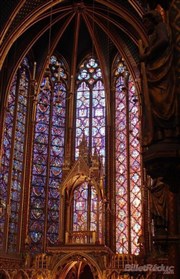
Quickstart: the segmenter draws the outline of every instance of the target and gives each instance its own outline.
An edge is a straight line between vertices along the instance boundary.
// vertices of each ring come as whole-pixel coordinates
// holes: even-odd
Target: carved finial
[[[98,154],[96,146],[94,148],[94,156],[97,157],[98,157]]]
[[[94,152],[92,158],[92,167],[98,167],[99,169],[100,162],[100,158],[98,154],[96,146],[94,148]]]
[[[88,155],[88,151],[87,140],[84,132],[83,130],[83,134],[82,139],[79,146],[79,156],[87,157]]]

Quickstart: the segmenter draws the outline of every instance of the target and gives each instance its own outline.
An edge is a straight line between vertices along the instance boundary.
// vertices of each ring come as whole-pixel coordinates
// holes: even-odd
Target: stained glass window
[[[79,146],[84,134],[85,134],[87,140],[89,153],[91,156],[95,153],[101,156],[103,164],[105,161],[105,127],[106,123],[105,106],[105,92],[102,77],[102,73],[98,61],[92,57],[82,63],[79,69],[77,80],[76,107],[76,120],[75,157],[77,158],[79,154]],[[89,230],[98,232],[98,237],[100,241],[102,238],[102,222],[98,221],[102,218],[102,202],[98,200],[97,192],[94,187],[85,183],[74,192],[74,207],[73,230]]]
[[[87,231],[88,229],[88,184],[86,183],[84,183],[74,191],[74,201],[73,220],[73,231]]]
[[[36,114],[36,118],[34,138],[32,175],[32,179],[30,223],[30,237],[32,245],[32,250],[35,252],[41,251],[46,246],[56,243],[58,239],[59,225],[59,207],[60,202],[59,187],[62,177],[62,166],[64,158],[65,119],[66,99],[66,89],[67,75],[64,64],[63,62],[58,60],[56,56],[52,56],[49,65],[49,70],[50,74],[45,73],[38,96],[38,100]]]
[[[21,217],[19,213],[21,209],[23,188],[23,183],[24,175],[23,168],[25,144],[25,136],[27,113],[27,101],[29,85],[29,69],[28,60],[25,58],[15,76],[11,85],[10,92],[8,96],[4,127],[4,133],[2,149],[3,150],[1,166],[0,181],[0,193],[1,201],[8,216],[5,221],[5,213],[0,219],[0,247],[3,248],[5,238],[4,234],[6,229],[8,232],[8,236],[6,246],[9,252],[14,252],[18,251],[18,243],[19,241]]]
[[[76,148],[75,156],[78,157],[79,152],[78,147],[82,138],[84,132],[88,142],[89,149],[91,154],[93,154],[96,148],[97,153],[102,156],[102,157],[105,162],[105,99],[105,92],[103,83],[101,70],[97,61],[93,58],[88,58],[85,62],[81,64],[78,75],[77,82],[76,108],[76,140],[75,144]]]
[[[88,231],[95,232],[97,233],[99,242],[103,241],[102,240],[102,203],[98,196],[97,191],[93,185],[89,185],[86,181],[83,184],[79,186],[74,190],[73,203],[73,231]]]
[[[139,115],[138,99],[137,100],[134,82],[128,72],[122,59],[118,58],[115,71],[116,86],[115,97],[115,125],[116,129],[115,133],[116,143],[115,147],[116,153],[116,244],[117,252],[122,253],[126,253],[139,254],[139,248],[138,239],[141,233],[141,216],[142,212],[141,199],[141,177],[140,173],[141,169],[140,160],[140,153],[139,132],[140,126],[138,114]]]
[[[59,221],[60,200],[59,187],[62,180],[62,165],[64,161],[66,114],[67,88],[67,71],[63,61],[52,55],[49,64],[49,72],[45,72],[38,94],[34,131],[30,193],[29,233],[32,252],[40,252],[49,245],[57,244],[60,226]],[[116,186],[116,249],[118,253],[126,253],[139,254],[139,248],[138,239],[141,234],[141,219],[142,215],[141,194],[141,168],[139,135],[140,125],[138,117],[139,109],[134,83],[131,76],[128,72],[124,62],[119,56],[116,61],[114,74],[115,80],[115,160]],[[2,147],[2,154],[0,180],[0,191],[1,203],[8,214],[1,215],[0,222],[0,248],[7,247],[8,252],[18,252],[18,247],[20,232],[22,201],[24,178],[23,166],[25,161],[27,121],[29,80],[27,59],[25,59],[14,78],[12,82],[10,92],[7,100]],[[106,157],[106,106],[105,91],[100,67],[98,61],[92,57],[87,59],[80,65],[77,77],[77,87],[75,99],[75,121],[74,125],[75,145],[75,159],[79,156],[79,146],[85,133],[88,144],[89,157],[95,153],[103,158],[101,162],[110,164]],[[76,232],[81,231],[94,231],[98,233],[98,238],[102,244],[103,234],[102,222],[103,218],[103,206],[97,190],[94,186],[85,182],[73,191],[72,213],[72,230]],[[4,238],[7,233],[9,238]]]

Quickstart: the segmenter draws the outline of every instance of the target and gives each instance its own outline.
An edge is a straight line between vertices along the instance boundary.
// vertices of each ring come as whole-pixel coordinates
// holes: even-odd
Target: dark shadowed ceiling
[[[81,1],[59,0],[48,1],[38,0],[22,0],[20,1],[11,0],[7,1],[0,1],[0,8],[2,15],[0,22],[1,24],[0,68],[12,67],[17,66],[25,55],[29,55],[32,59],[31,60],[37,62],[37,72],[40,77],[47,62],[47,57],[53,53],[58,53],[62,55],[68,63],[72,75],[84,56],[89,53],[95,54],[99,60],[102,67],[107,69],[117,52],[120,52],[126,61],[130,71],[136,77],[138,69],[137,65],[138,61],[138,41],[140,38],[145,42],[146,38],[142,22],[142,17],[144,10],[143,1],[131,0],[88,0]],[[8,71],[9,75],[13,71]]]

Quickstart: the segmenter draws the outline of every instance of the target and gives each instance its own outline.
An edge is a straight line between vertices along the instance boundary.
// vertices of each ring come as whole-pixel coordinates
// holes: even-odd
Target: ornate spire
[[[94,167],[99,169],[100,163],[100,156],[98,154],[96,146],[94,148],[94,152],[91,159],[92,163],[92,167],[94,168]]]
[[[88,158],[88,151],[87,140],[84,132],[83,131],[83,136],[78,148],[79,148],[79,156],[83,157],[84,158]]]

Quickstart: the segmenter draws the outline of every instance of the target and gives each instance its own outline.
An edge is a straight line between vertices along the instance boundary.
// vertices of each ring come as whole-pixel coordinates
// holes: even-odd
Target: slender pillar
[[[178,235],[178,231],[177,212],[177,204],[176,193],[169,192],[168,201],[168,235],[169,239],[168,244],[169,242],[168,258],[168,262],[169,266],[174,266],[174,277],[172,274],[172,278],[175,279],[179,279],[180,277],[179,258],[178,256],[179,252],[179,248],[178,250],[180,239]]]

